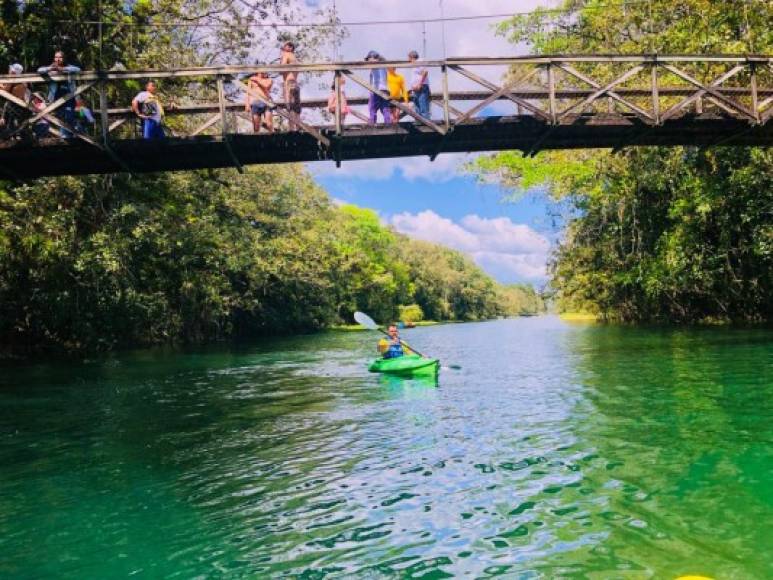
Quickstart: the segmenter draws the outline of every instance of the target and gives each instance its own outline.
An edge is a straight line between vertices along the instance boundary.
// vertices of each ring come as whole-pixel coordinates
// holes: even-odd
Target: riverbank
[[[545,315],[545,313],[536,313],[520,314],[508,316],[476,320],[426,320],[412,323],[414,326],[403,326],[400,330],[409,330],[412,328],[427,327],[439,325],[456,324],[463,324],[477,322],[483,322],[501,319],[506,319],[525,318]],[[346,324],[344,325],[332,325],[324,330],[345,331],[364,331],[368,329],[358,324]]]
[[[591,313],[575,312],[564,312],[557,315],[563,320],[569,322],[597,322],[600,318],[596,315]]]
[[[215,341],[314,331],[340,324],[342,315],[361,309],[377,320],[425,319],[484,319],[543,307],[542,297],[530,286],[509,287],[496,282],[467,256],[455,250],[406,237],[385,226],[374,211],[349,205],[337,206],[300,166],[264,166],[248,168],[243,175],[227,170],[128,177],[124,175],[43,179],[24,185],[0,182],[0,275],[0,348],[17,354],[54,352],[91,353],[168,344],[203,344]]]

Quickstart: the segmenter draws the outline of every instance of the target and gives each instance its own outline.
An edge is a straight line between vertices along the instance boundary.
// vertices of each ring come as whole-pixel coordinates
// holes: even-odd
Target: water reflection
[[[667,577],[690,571],[721,577],[770,577],[763,544],[771,535],[771,333],[720,330],[710,333],[567,326],[552,317],[414,329],[405,338],[460,370],[441,370],[439,382],[368,374],[373,338],[352,332],[289,339],[242,349],[166,355],[138,354],[83,366],[24,369],[0,377],[0,535],[7,558],[0,559],[2,576],[111,576],[141,573],[155,577],[319,575],[484,576],[503,574],[518,577],[595,576]]]
[[[674,576],[696,570],[715,577],[769,577],[772,568],[764,548],[773,529],[769,524],[773,499],[770,485],[773,431],[770,397],[773,380],[769,332],[754,330],[707,329],[690,331],[595,328],[571,336],[572,350],[582,353],[577,366],[587,388],[586,400],[593,408],[589,421],[576,424],[579,437],[595,451],[593,461],[583,469],[584,483],[596,501],[597,509],[588,511],[590,519],[606,518],[609,537],[604,541],[602,558],[590,557],[586,564],[602,570],[605,561],[621,562],[655,575]]]

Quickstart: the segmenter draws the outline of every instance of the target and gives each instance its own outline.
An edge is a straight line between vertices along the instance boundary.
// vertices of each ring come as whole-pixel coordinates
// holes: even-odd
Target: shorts
[[[287,89],[288,97],[287,109],[292,112],[299,113],[301,112],[300,89],[296,81],[288,81]]]
[[[160,121],[153,119],[143,119],[143,139],[149,140],[165,139],[165,134]]]
[[[267,104],[262,102],[256,102],[251,104],[250,108],[253,115],[260,115],[264,114],[267,110]]]

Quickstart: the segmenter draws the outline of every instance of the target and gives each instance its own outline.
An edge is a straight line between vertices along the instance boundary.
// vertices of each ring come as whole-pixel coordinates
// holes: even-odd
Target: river
[[[442,369],[438,381],[391,379],[365,371],[377,337],[371,332],[338,332],[192,351],[142,351],[77,363],[45,363],[0,368],[0,578],[145,578],[384,577],[431,578],[505,576],[509,578],[670,578],[689,573],[724,579],[773,578],[773,331],[758,329],[651,329],[566,324],[553,316],[418,328],[403,333],[406,341],[462,369]]]

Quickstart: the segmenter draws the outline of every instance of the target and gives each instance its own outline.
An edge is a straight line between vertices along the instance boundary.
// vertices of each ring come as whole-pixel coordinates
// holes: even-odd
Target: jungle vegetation
[[[460,252],[407,238],[384,226],[374,212],[352,206],[336,207],[301,167],[254,167],[241,176],[234,171],[209,171],[163,174],[139,178],[122,175],[39,179],[33,183],[0,187],[0,342],[7,352],[23,353],[43,349],[81,351],[180,342],[194,342],[313,330],[352,319],[354,310],[364,310],[382,322],[399,318],[401,306],[413,305],[424,317],[439,320],[471,320],[542,311],[542,301],[531,287],[501,287]]]
[[[0,182],[0,352],[22,354],[40,351],[90,351],[169,343],[187,343],[313,330],[352,320],[353,311],[360,309],[382,322],[397,319],[401,313],[436,320],[471,320],[543,310],[542,300],[531,287],[502,287],[459,252],[403,237],[382,224],[375,213],[352,206],[337,207],[299,165],[255,167],[241,175],[230,169],[140,176],[116,175],[41,179],[25,183]],[[78,0],[0,1],[0,68],[19,60],[28,70],[50,62],[55,48],[65,49],[70,61],[84,68],[159,68],[241,62],[269,62],[278,55],[277,30],[249,26],[262,21],[334,20],[334,15],[321,10],[310,17],[304,3],[267,0],[239,3],[222,0]],[[335,42],[342,29],[293,27],[286,38],[296,41],[300,60],[315,60]],[[159,85],[163,99],[185,99],[191,87],[168,83]],[[132,80],[110,97],[112,102],[129,101],[141,85]],[[86,22],[100,19],[108,23],[100,27]],[[168,26],[164,23],[183,21],[190,26]]]
[[[568,217],[565,237],[552,260],[552,287],[560,311],[589,311],[607,319],[688,323],[704,321],[770,321],[773,311],[773,153],[770,149],[725,146],[721,147],[629,148],[619,151],[544,152],[531,159],[512,151],[480,158],[473,169],[483,178],[498,181],[516,195],[531,188],[545,188]],[[542,8],[527,16],[517,16],[500,24],[499,32],[514,43],[526,43],[535,54],[621,53],[702,54],[743,53],[770,54],[773,50],[773,5],[765,0],[727,1],[700,0],[635,2],[609,2],[605,0],[565,0],[557,11]],[[709,67],[693,74],[713,80],[719,72]]]

